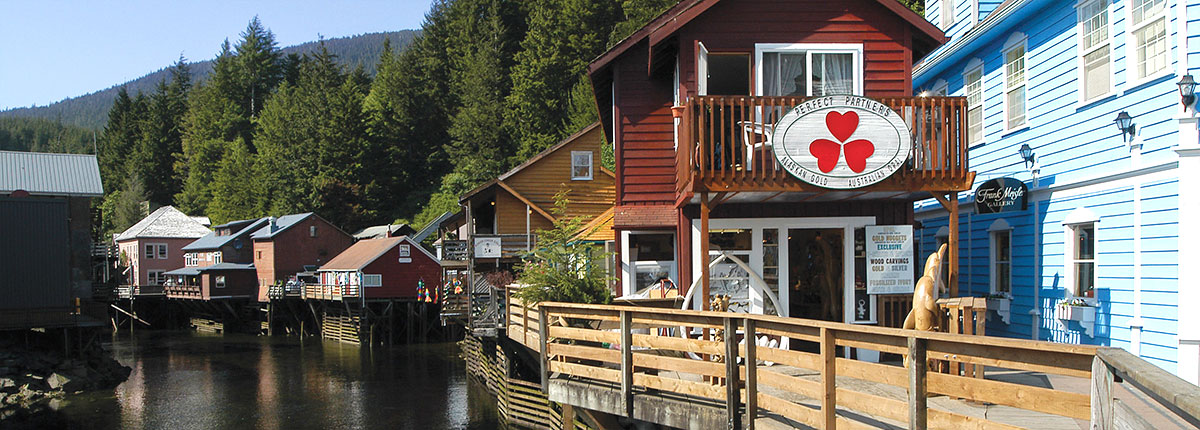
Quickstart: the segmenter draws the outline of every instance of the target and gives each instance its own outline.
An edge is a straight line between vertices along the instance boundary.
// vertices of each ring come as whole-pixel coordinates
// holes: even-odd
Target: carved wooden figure
[[[937,329],[941,318],[939,308],[936,303],[939,293],[946,288],[941,276],[941,265],[947,250],[947,245],[943,244],[936,253],[931,254],[927,260],[922,277],[917,282],[913,294],[913,306],[904,321],[903,328],[930,331]]]

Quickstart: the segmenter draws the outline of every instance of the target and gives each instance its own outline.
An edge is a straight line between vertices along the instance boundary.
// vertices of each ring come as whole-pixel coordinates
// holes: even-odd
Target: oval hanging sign
[[[822,187],[834,189],[852,189],[864,187],[882,181],[898,170],[908,158],[912,147],[911,132],[902,118],[888,106],[868,98],[849,95],[837,95],[811,99],[793,108],[778,121],[772,135],[772,143],[776,159],[788,173],[805,182]]]
[[[1027,188],[1023,181],[1012,178],[1004,177],[987,180],[976,189],[975,196],[976,212],[981,214],[1006,212],[1010,211],[1027,210]]]

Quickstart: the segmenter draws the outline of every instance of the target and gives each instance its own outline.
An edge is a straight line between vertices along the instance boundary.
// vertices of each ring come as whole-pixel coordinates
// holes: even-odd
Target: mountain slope
[[[123,84],[132,96],[140,91],[147,94],[153,91],[155,84],[168,77],[167,67],[133,80],[81,96],[70,98],[45,106],[16,108],[0,112],[0,118],[38,118],[58,121],[66,125],[97,129],[102,128],[107,120],[107,115],[118,90]],[[338,57],[339,62],[352,69],[361,65],[369,75],[374,76],[376,64],[385,39],[390,39],[394,49],[403,49],[419,34],[420,30],[402,30],[394,32],[372,33],[325,40],[325,47]],[[211,60],[189,63],[193,77],[197,83],[207,78],[212,66]],[[315,52],[320,42],[309,42],[280,49],[285,54]]]

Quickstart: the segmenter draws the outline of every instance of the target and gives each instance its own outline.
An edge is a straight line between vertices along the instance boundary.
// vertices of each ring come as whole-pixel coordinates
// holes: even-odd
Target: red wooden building
[[[268,302],[268,290],[272,285],[285,282],[295,274],[313,269],[329,261],[355,242],[352,236],[314,213],[302,213],[269,218],[264,226],[252,234],[254,255],[253,260],[257,272],[258,286],[257,296],[260,302]]]
[[[865,226],[913,224],[912,201],[969,189],[973,178],[965,159],[965,99],[912,97],[910,81],[913,62],[947,40],[940,30],[894,0],[796,1],[735,0],[684,0],[595,60],[588,68],[606,135],[615,146],[617,195],[614,216],[622,293],[631,294],[666,276],[685,290],[695,284],[698,298],[716,294],[732,294],[735,310],[861,323],[895,324],[892,313],[878,309],[905,297],[864,294],[863,236]],[[806,101],[833,100],[882,106],[880,117],[890,115],[907,130],[892,134],[898,142],[911,132],[911,149],[896,149],[895,170],[869,184],[839,188],[816,185],[793,174],[777,160],[781,149],[779,127],[792,109]],[[955,252],[956,228],[951,228],[951,253]],[[706,308],[708,300],[696,299],[692,305]],[[956,265],[950,268],[951,286],[956,278]],[[956,215],[953,198],[947,208]]]
[[[322,266],[318,273],[321,286],[308,286],[304,294],[305,298],[341,300],[359,299],[363,300],[384,299],[418,299],[418,287],[422,285],[431,291],[440,285],[441,269],[439,261],[419,244],[404,236],[388,238],[368,239],[357,242]]]

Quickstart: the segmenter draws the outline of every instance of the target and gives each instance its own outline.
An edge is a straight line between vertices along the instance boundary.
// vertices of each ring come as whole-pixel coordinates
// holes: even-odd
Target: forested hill
[[[153,92],[158,82],[169,78],[169,66],[159,70],[122,84],[117,84],[106,89],[80,96],[66,99],[46,106],[17,108],[0,112],[0,118],[38,118],[59,121],[65,125],[100,130],[105,124],[119,87],[124,85],[130,94]],[[421,30],[402,30],[393,32],[371,33],[354,36],[324,40],[326,49],[337,58],[337,62],[352,70],[361,65],[369,76],[374,76],[384,40],[389,38],[394,48],[404,49],[419,34]],[[212,59],[189,63],[193,79],[198,82],[204,81],[212,69]],[[319,41],[314,41],[279,49],[283,55],[313,53],[318,49]],[[46,125],[40,123],[29,127],[42,127]],[[214,45],[212,51],[216,52],[219,46]]]

